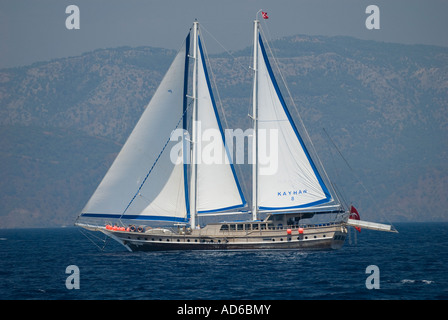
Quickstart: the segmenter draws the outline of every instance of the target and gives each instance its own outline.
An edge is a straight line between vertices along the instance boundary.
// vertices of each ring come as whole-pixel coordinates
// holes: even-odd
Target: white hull
[[[118,231],[108,230],[102,227],[97,229],[120,243],[130,251],[156,251],[179,250],[268,250],[285,249],[308,250],[322,250],[339,249],[343,246],[347,233],[347,229],[344,224],[338,223],[304,226],[300,232],[298,228],[268,229],[266,223],[259,223],[258,227],[265,225],[267,229],[261,230],[236,230],[240,226],[254,226],[253,222],[245,223],[228,223],[227,226],[235,226],[235,231],[222,230],[223,223],[210,225],[202,229],[183,232],[180,228],[177,233],[171,230],[158,228],[154,229],[148,229],[144,232]]]

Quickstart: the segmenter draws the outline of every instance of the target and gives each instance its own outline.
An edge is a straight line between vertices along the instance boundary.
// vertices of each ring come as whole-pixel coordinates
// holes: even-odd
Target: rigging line
[[[339,154],[346,164],[349,169],[350,169],[352,173],[358,181],[366,193],[370,196],[371,196],[370,193],[363,183],[360,178],[356,173],[355,171],[351,166],[348,161],[344,156],[340,150],[337,146],[334,141],[328,133],[324,127],[323,130],[329,140]],[[375,203],[375,201],[372,197],[371,201],[372,199]]]
[[[328,133],[324,127],[323,130],[325,134],[326,134],[330,141],[337,151],[341,157],[345,162],[351,171],[352,170],[354,172],[353,168],[352,168],[347,160],[343,155],[339,149],[336,145],[335,143]],[[358,178],[357,176],[356,178]]]
[[[251,70],[250,67],[245,67],[228,49],[205,28],[201,20],[201,30],[203,30],[211,37],[224,49],[226,53],[230,55],[233,59],[235,61],[239,64],[242,69],[251,74]]]
[[[343,155],[333,140],[329,135],[325,129],[326,128],[322,128],[327,136],[346,164],[351,171],[354,176],[358,181],[358,182],[364,190],[365,191],[367,195],[375,206],[378,206],[378,202],[374,199],[372,195],[362,181],[355,171],[351,166],[348,161]],[[386,215],[382,214],[383,218],[391,225],[395,228],[391,222]],[[381,212],[383,212],[377,208],[374,210]]]
[[[143,186],[147,180],[153,169],[158,162],[158,161],[169,143],[171,139],[171,135],[167,140],[164,146],[154,162],[146,176],[131,200],[119,218],[121,221],[121,219],[125,214],[135,199],[140,193],[141,190]],[[191,104],[191,102],[187,107],[182,115],[179,120],[176,126],[173,130],[177,129],[183,118],[189,108]]]
[[[107,243],[108,239],[107,235],[105,240],[104,238],[104,240],[94,235],[90,235],[90,237],[80,228],[79,227],[79,232],[84,235],[87,239],[95,245],[100,251],[104,251],[105,247]],[[94,241],[93,241],[91,237],[93,237],[104,243],[104,245],[105,246],[101,247]]]
[[[331,159],[329,163],[333,165],[333,170],[336,181],[343,181],[343,178],[338,166],[336,164],[335,166],[336,162],[334,151],[332,148],[329,148],[329,152]],[[349,208],[348,204],[345,198],[345,195],[338,185],[332,181],[331,182],[336,193],[335,194],[338,199],[344,207],[345,208]],[[339,200],[342,199],[342,202]]]

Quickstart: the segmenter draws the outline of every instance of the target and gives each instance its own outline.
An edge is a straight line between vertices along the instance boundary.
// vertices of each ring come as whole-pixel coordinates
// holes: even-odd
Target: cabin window
[[[266,230],[266,224],[260,224],[261,230]]]
[[[236,229],[236,225],[232,224],[230,226],[230,230],[233,231],[237,230]]]
[[[246,224],[245,226],[245,230],[251,230],[251,224]]]
[[[259,225],[257,224],[253,224],[252,227],[253,230],[258,230],[259,229]]]
[[[229,226],[225,224],[221,226],[220,230],[223,231],[228,231],[229,230]]]
[[[244,226],[243,224],[238,224],[237,226],[237,230],[242,231]]]

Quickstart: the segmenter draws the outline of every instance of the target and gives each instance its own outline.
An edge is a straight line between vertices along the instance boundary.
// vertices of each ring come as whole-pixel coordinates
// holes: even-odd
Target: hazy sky
[[[448,46],[448,0],[442,0],[181,0],[0,0],[0,68],[23,65],[55,58],[73,56],[96,49],[123,46],[151,46],[178,49],[196,17],[202,26],[228,50],[238,50],[250,45],[252,40],[252,24],[257,10],[262,9],[268,12],[269,18],[266,22],[272,38],[296,34],[319,35],[343,35],[372,40],[412,44],[428,44]],[[380,8],[380,30],[368,30],[364,24],[369,14],[365,13],[366,7],[373,4]],[[65,13],[66,7],[73,4],[80,8],[80,30],[68,30],[65,25],[66,18],[70,15]],[[206,40],[208,52],[220,52],[225,51],[215,41]]]

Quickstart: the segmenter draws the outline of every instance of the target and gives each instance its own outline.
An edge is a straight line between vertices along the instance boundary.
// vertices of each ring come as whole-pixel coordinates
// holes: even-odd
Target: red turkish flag
[[[357,210],[354,206],[351,206],[350,210],[350,214],[349,219],[360,220],[360,216]],[[359,232],[361,232],[361,228],[359,227],[355,227],[355,229]]]
[[[263,12],[262,10],[262,15],[263,19],[268,19],[269,17],[268,18],[267,12]]]

